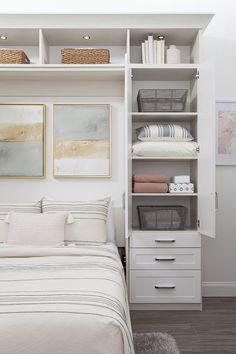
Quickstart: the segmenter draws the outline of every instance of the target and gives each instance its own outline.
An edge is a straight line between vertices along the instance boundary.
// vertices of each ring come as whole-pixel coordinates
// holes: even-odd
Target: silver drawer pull
[[[155,261],[159,261],[160,262],[165,261],[163,262],[168,261],[175,261],[175,258],[171,257],[167,258],[155,258]]]
[[[156,239],[155,242],[160,243],[174,243],[175,241],[175,239]]]
[[[155,289],[175,289],[175,285],[170,285],[172,284],[168,285],[169,284],[165,285],[155,285]]]

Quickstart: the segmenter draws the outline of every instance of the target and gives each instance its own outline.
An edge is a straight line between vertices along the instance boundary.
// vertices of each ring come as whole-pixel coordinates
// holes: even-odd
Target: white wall
[[[220,0],[178,0],[152,1],[148,0],[140,2],[123,0],[117,1],[91,0],[87,2],[69,0],[60,2],[56,1],[42,0],[38,2],[26,0],[16,1],[8,0],[6,3],[0,2],[0,12],[19,12],[23,13],[38,12],[65,12],[69,13],[78,12],[186,12],[215,12],[215,17],[209,26],[205,33],[205,39],[208,44],[209,55],[213,56],[215,61],[215,69],[216,99],[236,100],[236,23],[235,19],[236,7],[236,0],[226,0],[223,2]],[[234,199],[236,199],[236,167],[232,166],[217,166],[217,190],[219,194],[219,209],[217,215],[217,236],[215,240],[203,239],[203,271],[204,293],[211,295],[236,295],[236,259],[235,255],[236,245],[236,232]]]

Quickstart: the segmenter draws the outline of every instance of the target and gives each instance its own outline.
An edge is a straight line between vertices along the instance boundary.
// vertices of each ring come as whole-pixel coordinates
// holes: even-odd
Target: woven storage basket
[[[0,64],[30,64],[30,61],[26,54],[25,55],[24,51],[15,49],[0,49]]]
[[[65,48],[61,50],[62,58],[62,63],[65,64],[108,64],[110,60],[110,53],[108,49],[91,49],[71,48]]]

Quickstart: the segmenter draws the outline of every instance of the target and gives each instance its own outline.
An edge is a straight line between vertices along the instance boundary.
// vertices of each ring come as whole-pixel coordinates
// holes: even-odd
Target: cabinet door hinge
[[[195,77],[197,79],[199,79],[200,75],[198,70]]]
[[[198,218],[197,222],[197,226],[199,229],[200,225],[200,220]]]
[[[196,150],[199,154],[200,150],[200,146],[198,145],[196,149]]]

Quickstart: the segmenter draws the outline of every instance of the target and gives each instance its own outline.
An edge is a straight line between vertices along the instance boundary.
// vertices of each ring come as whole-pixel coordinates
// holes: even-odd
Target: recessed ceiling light
[[[84,35],[83,38],[85,40],[89,40],[90,38],[90,36],[88,35]]]
[[[7,40],[7,36],[3,35],[1,35],[0,38],[2,40]]]
[[[159,40],[164,40],[165,38],[165,36],[164,35],[160,35],[156,38]]]

